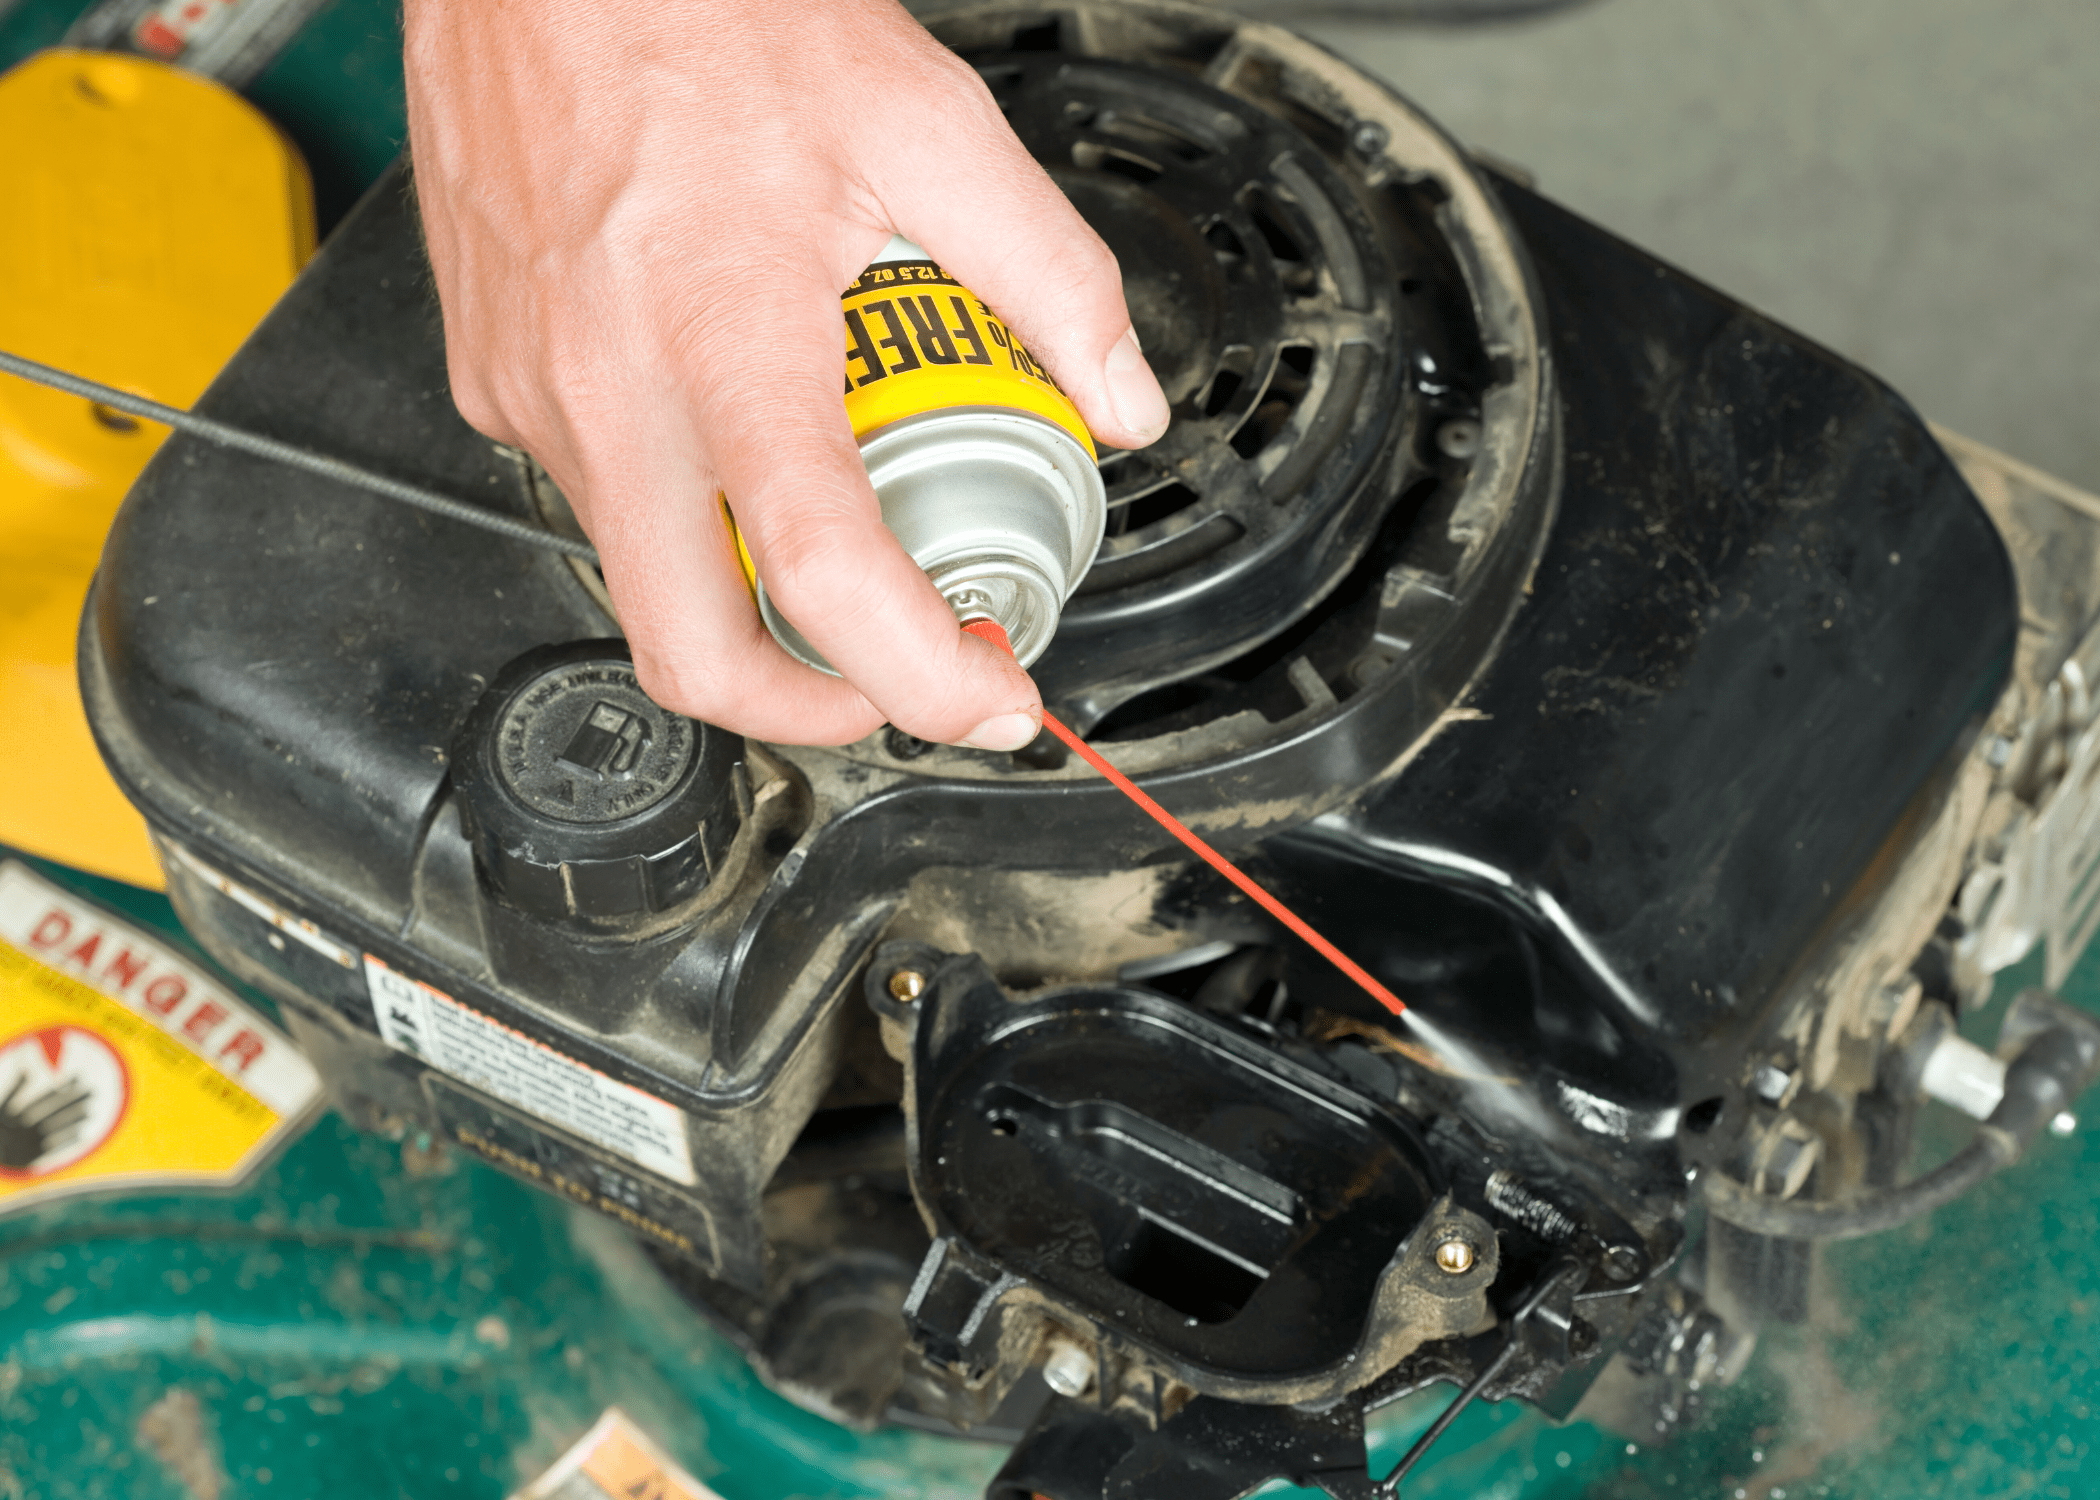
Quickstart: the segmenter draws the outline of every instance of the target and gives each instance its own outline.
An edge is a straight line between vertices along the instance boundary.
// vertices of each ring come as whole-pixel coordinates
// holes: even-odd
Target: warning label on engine
[[[695,1183],[682,1111],[668,1102],[609,1077],[487,1017],[434,988],[404,976],[367,953],[365,971],[381,1036],[391,1045],[424,1059],[434,1068],[672,1180],[688,1185]]]
[[[221,1186],[237,1182],[308,1115],[321,1090],[314,1070],[287,1038],[208,975],[147,935],[13,862],[0,865],[0,1212],[74,1192],[115,1188]]]
[[[674,1462],[617,1407],[608,1408],[595,1425],[543,1475],[513,1496],[510,1500],[721,1500],[717,1494]]]

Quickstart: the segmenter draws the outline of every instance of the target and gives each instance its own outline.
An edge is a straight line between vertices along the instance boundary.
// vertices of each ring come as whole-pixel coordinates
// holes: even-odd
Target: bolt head
[[[1640,1273],[1643,1257],[1635,1247],[1625,1244],[1614,1244],[1607,1248],[1603,1256],[1602,1267],[1607,1277],[1615,1282],[1622,1283],[1631,1281]]]
[[[1046,1354],[1042,1369],[1043,1379],[1056,1394],[1072,1400],[1084,1394],[1093,1382],[1095,1372],[1093,1358],[1085,1349],[1068,1339],[1060,1338],[1053,1341]]]
[[[1476,1258],[1475,1247],[1467,1240],[1455,1237],[1441,1243],[1437,1248],[1435,1256],[1437,1266],[1447,1274],[1458,1275],[1464,1274],[1472,1269]]]
[[[2052,1119],[2049,1127],[2053,1135],[2062,1138],[2070,1137],[2077,1130],[2078,1120],[2074,1113],[2066,1111],[2057,1113]]]
[[[906,1004],[912,1003],[922,996],[926,988],[926,977],[916,970],[904,969],[892,974],[887,983],[888,992],[896,1001]]]

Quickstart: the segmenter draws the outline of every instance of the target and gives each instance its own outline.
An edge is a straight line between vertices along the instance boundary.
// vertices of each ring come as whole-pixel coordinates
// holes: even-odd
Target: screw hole
[[[90,403],[90,411],[96,422],[107,430],[122,434],[136,433],[140,428],[139,420],[100,403]]]
[[[1436,432],[1436,442],[1439,449],[1445,456],[1457,460],[1469,460],[1480,452],[1482,433],[1480,422],[1468,418],[1460,418],[1444,422]]]
[[[1683,1118],[1683,1127],[1689,1134],[1704,1135],[1710,1132],[1719,1121],[1723,1112],[1724,1098],[1717,1096],[1698,1102],[1687,1109]]]
[[[884,734],[884,747],[888,754],[898,760],[914,760],[926,754],[933,747],[928,743],[892,726],[886,728]]]

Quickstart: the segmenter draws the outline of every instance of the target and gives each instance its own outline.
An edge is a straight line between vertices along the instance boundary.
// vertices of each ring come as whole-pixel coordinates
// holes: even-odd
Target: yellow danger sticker
[[[672,1461],[617,1407],[608,1408],[595,1425],[544,1474],[513,1496],[510,1500],[720,1500],[719,1496]]]
[[[144,933],[61,890],[17,862],[0,863],[0,1214],[75,1192],[120,1188],[230,1185],[303,1123],[321,1096],[319,1080],[308,1060],[280,1032],[221,985]]]

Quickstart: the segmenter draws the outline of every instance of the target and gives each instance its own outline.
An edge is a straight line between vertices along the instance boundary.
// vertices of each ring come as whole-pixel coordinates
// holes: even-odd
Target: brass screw
[[[1451,1275],[1460,1275],[1469,1271],[1475,1263],[1475,1248],[1469,1241],[1461,1238],[1454,1238],[1445,1241],[1438,1246],[1436,1252],[1436,1263],[1441,1270]]]
[[[887,989],[891,996],[900,1003],[909,1004],[915,1001],[924,993],[926,986],[925,976],[918,971],[905,969],[893,973],[888,980]]]

